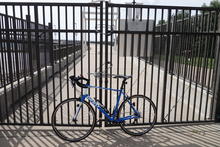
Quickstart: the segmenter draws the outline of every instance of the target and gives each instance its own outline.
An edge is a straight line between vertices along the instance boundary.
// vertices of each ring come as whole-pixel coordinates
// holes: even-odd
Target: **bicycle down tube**
[[[121,90],[108,88],[100,87],[99,87],[88,85],[89,88],[96,88],[108,90],[114,91],[118,91],[119,92],[119,96],[118,94],[117,99],[115,107],[113,111],[113,115],[111,117],[108,113],[108,112],[101,107],[100,104],[99,104],[91,97],[89,96],[91,95],[86,94],[82,95],[80,99],[81,102],[85,101],[86,98],[96,107],[107,117],[110,121],[121,122],[125,120],[137,118],[141,117],[139,116],[141,115],[135,116],[128,116],[116,119],[116,117],[118,110],[120,99],[123,94],[126,98],[127,100],[128,96],[124,93],[124,89],[119,89]],[[78,109],[73,117],[73,120],[75,120],[77,116],[79,111],[80,111],[81,106],[79,106]],[[133,109],[135,113],[139,114],[139,112],[133,107],[132,103],[129,102],[129,105],[130,103],[132,109]]]

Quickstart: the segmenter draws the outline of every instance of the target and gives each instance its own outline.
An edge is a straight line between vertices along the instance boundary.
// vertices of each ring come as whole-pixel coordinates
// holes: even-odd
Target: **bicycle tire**
[[[138,107],[138,100],[143,99],[144,104],[142,105],[143,107],[144,108],[148,105],[149,105],[149,111],[153,112],[153,117],[151,113],[149,119],[150,121],[152,117],[152,121],[146,122],[148,121],[144,122],[145,115],[146,117],[147,112],[146,112],[141,113],[140,111],[141,118],[139,118],[140,119],[142,118],[144,120],[140,120],[139,122],[141,123],[132,124],[132,121],[134,120],[134,122],[138,122],[138,120],[139,119],[136,119],[127,120],[120,123],[120,126],[124,132],[130,135],[135,136],[140,136],[147,133],[148,132],[154,127],[156,120],[156,108],[153,102],[147,97],[143,95],[134,95],[128,98],[124,101],[122,103],[119,108],[118,117],[125,117],[125,114],[128,113],[127,111],[129,111],[129,116],[130,115],[135,111],[131,112],[132,109],[127,107],[130,105],[131,108],[131,104],[129,104],[129,101],[132,102],[132,106],[134,102],[135,97],[136,98],[138,99],[135,106],[135,103],[134,106],[137,110],[139,108],[136,108],[136,105]],[[140,130],[144,128],[145,125],[146,127],[146,129],[145,130],[136,132],[133,131],[131,131],[135,129],[138,130],[138,126],[140,126]],[[146,111],[147,111],[147,109],[142,109]],[[130,128],[130,129],[127,128],[131,127]],[[140,103],[139,105],[141,106]],[[132,101],[133,99],[133,103]]]
[[[65,140],[68,141],[73,142],[77,142],[83,139],[84,139],[90,135],[93,130],[95,126],[96,121],[96,117],[95,112],[92,106],[87,102],[86,101],[82,102],[77,98],[70,98],[72,99],[68,99],[60,103],[54,110],[52,116],[52,127],[54,131],[60,138]],[[89,123],[91,125],[88,125],[89,128],[84,135],[80,136],[81,135],[77,135],[81,133],[77,132],[78,134],[74,136],[78,136],[77,137],[69,136],[65,136],[64,133],[67,134],[73,133],[73,129],[72,131],[68,129],[69,130],[62,130],[62,132],[57,128],[60,127],[71,127],[72,130],[75,126],[78,130],[79,128],[85,132],[85,130],[83,130],[83,123],[82,125],[78,124],[76,126],[77,121],[81,121],[85,118],[86,118],[85,115],[80,117],[80,114],[78,115],[82,120],[76,120],[72,122],[76,124],[69,124],[69,121],[71,117],[69,118],[68,123],[64,124],[65,123],[56,124],[58,123],[56,117],[60,117],[58,113],[59,111],[57,110],[61,110],[60,114],[61,116],[63,108],[68,107],[68,109],[71,101],[71,103],[73,102],[75,106],[73,109],[69,110],[70,111],[76,110],[77,104],[81,104],[82,108],[80,108],[80,111],[86,111],[86,107],[87,108],[89,112],[87,113],[91,113],[93,118],[92,118],[93,120],[91,124]],[[85,124],[84,123],[84,127],[87,128],[87,125]],[[59,120],[61,122],[65,120]],[[84,114],[80,112],[79,112],[79,113]],[[67,103],[67,107],[66,105]],[[57,115],[59,116],[56,116]],[[82,131],[81,132],[82,134]]]

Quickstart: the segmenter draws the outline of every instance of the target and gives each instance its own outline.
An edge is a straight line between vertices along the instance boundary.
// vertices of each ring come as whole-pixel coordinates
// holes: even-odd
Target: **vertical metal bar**
[[[194,98],[196,99],[198,84],[200,83],[200,79],[201,69],[203,67],[197,67],[196,75],[196,79],[195,92]],[[199,48],[198,57],[199,55],[198,63],[201,63],[202,59],[202,57],[201,57],[203,53],[203,49],[201,44],[200,42],[199,46],[198,50]],[[203,23],[204,25],[204,12],[203,10],[200,22],[201,26],[201,30],[199,31],[203,32],[204,27]],[[201,103],[203,93],[201,91],[200,100],[200,105]],[[199,36],[201,42],[203,39],[203,35],[199,35],[198,38]],[[193,120],[194,122],[195,112],[195,108],[194,106]],[[199,109],[199,114],[198,118],[200,121],[200,111]],[[200,110],[200,106],[199,104],[199,108]]]
[[[49,109],[49,103],[48,88],[48,72],[47,68],[48,64],[47,55],[46,45],[47,47],[46,37],[47,35],[45,34],[50,32],[44,32],[44,37],[43,41],[44,47],[44,59],[45,73],[45,77],[46,93],[46,100],[47,116],[47,122],[49,125],[50,119],[49,114],[50,116]],[[45,20],[46,22],[45,17],[45,6],[41,6],[44,8],[42,8],[43,22],[43,29],[46,30],[46,27]]]
[[[194,122],[195,114],[196,100],[196,95],[197,93],[195,92],[194,97],[193,112],[192,119]],[[199,25],[198,14],[198,10],[196,10],[196,25],[195,23],[196,26]],[[195,63],[193,75],[193,80],[195,77],[196,68],[195,70],[196,65],[196,61],[197,62],[195,58]],[[198,81],[197,83],[197,79],[196,77],[195,91],[196,91],[197,91],[197,87]],[[198,39],[199,38],[199,34],[198,36],[197,34],[195,39]],[[196,47],[196,50],[198,50],[199,46],[198,48],[198,44]],[[196,75],[197,77],[198,72]],[[197,54],[199,54],[198,52]]]
[[[131,45],[130,49],[131,59],[131,76],[133,76],[133,71],[134,63],[133,65],[134,61],[134,33],[130,34],[131,36]],[[130,94],[132,97],[133,87],[133,78],[131,78],[130,90]],[[132,10],[132,21],[135,21],[135,7],[133,7]],[[131,107],[130,110],[129,115],[131,115],[132,111]],[[131,120],[129,120],[130,125],[131,124]],[[131,102],[132,104],[132,99]]]
[[[52,16],[51,18],[51,23],[48,23],[48,30],[49,30],[48,34],[49,32],[48,37],[49,37],[48,39],[49,43],[48,48],[50,55],[50,63],[52,67],[52,88],[53,96],[52,94],[53,101],[54,105],[53,103],[54,108],[54,110],[56,105],[55,100],[56,102],[55,97],[55,88],[54,73],[54,58],[53,43],[53,39],[52,24]],[[51,9],[53,7],[50,7],[50,11]]]
[[[74,48],[73,53],[73,58],[74,56],[73,62],[74,66],[74,70],[73,71],[75,77],[76,75],[76,52],[78,55],[78,48],[76,45],[76,35],[74,30],[73,32],[73,50]],[[73,18],[73,30],[77,29],[75,27],[75,6],[72,7],[73,11],[73,15],[72,13],[73,17],[72,20]],[[74,96],[76,99],[76,85],[74,85]],[[76,112],[76,102],[74,102],[74,112]],[[75,48],[77,47],[77,49]]]
[[[103,68],[102,70],[103,55],[103,43],[102,45],[103,41],[103,1],[101,1],[100,4],[100,59],[99,64],[100,68],[99,69],[102,74]],[[99,99],[102,104],[102,89],[99,90],[99,95],[100,99]],[[99,80],[99,86],[102,87],[102,76]],[[100,111],[99,115],[100,119],[102,117],[102,113]],[[101,126],[101,121],[100,124]]]
[[[84,48],[83,39],[83,34],[81,31],[80,38],[81,42],[80,40],[81,48],[81,59],[80,57],[81,61],[81,75],[83,75],[83,46]],[[80,6],[80,26],[81,28],[79,29],[83,30],[84,29],[83,26],[83,13],[82,15],[83,11],[82,8],[84,7]],[[84,110],[83,109],[83,105],[82,108],[81,115],[82,121],[81,119],[82,123],[83,125],[83,114]],[[81,89],[81,94],[83,91],[81,87]]]
[[[214,111],[214,118],[215,122],[220,122],[220,113],[219,109],[220,103],[220,96],[219,98],[220,92],[219,94],[220,90],[219,87],[220,89],[219,83],[220,85],[219,81],[220,82],[219,76],[220,78],[219,73],[220,73],[219,62],[219,45],[218,47],[218,52],[217,52],[218,54],[216,60],[218,61],[214,63],[216,63],[216,73],[215,80],[216,82],[214,84],[215,88],[214,86],[214,92],[216,93],[214,93],[212,105],[214,107],[211,109],[212,113],[211,111],[212,116]],[[219,41],[219,35],[217,40]],[[217,44],[219,44],[218,42]]]
[[[108,74],[107,76],[108,72],[108,14],[109,16],[108,11],[108,2],[105,2],[105,87],[108,87]],[[109,91],[105,90],[105,105],[107,108],[108,104],[108,92]],[[107,119],[105,119],[106,125],[107,123]]]
[[[199,63],[202,63],[202,64],[200,67],[200,71],[201,77],[199,76],[199,81],[201,84],[201,92],[200,97],[199,112],[199,116],[198,118],[200,122],[201,116],[201,112],[202,104],[203,96],[204,82],[203,84],[204,80],[205,76],[204,78],[205,72],[204,74],[205,69],[204,71],[205,66],[203,67],[204,64],[203,64],[205,62],[206,58],[206,52],[204,46],[201,45],[201,51],[204,52],[200,55],[202,55],[201,59]],[[205,15],[203,10],[202,23],[202,30],[201,30],[202,32],[205,31],[205,17],[204,19]],[[201,42],[202,40],[202,44],[203,42],[206,38],[205,34],[202,38]],[[200,78],[201,78],[203,79],[200,80]]]
[[[70,98],[69,93],[69,87],[70,89],[69,84],[69,78],[68,80],[69,76],[69,54],[71,53],[70,50],[71,48],[69,47],[68,32],[68,12],[67,8],[68,9],[66,5],[65,7],[65,25],[66,33],[65,31],[66,39],[66,51],[65,49],[66,57],[66,70],[67,80],[66,78],[67,86],[67,99],[68,99]],[[68,102],[67,110],[68,120],[68,125],[70,122],[70,107]]]
[[[2,28],[2,18],[3,16],[0,15],[0,29],[4,29]],[[0,73],[1,73],[1,76],[3,75],[3,70],[2,70],[2,67],[3,65],[0,65],[1,66],[1,70]],[[0,30],[0,35],[4,36],[1,30]],[[0,77],[1,78],[1,83],[3,82],[2,80],[4,79],[2,79],[3,77]],[[1,56],[1,59],[4,58],[0,55]],[[0,47],[2,44],[0,44]],[[0,62],[2,64],[2,62]],[[1,84],[0,86],[2,86]],[[0,36],[1,37],[1,36]],[[1,39],[1,38],[0,38]],[[2,41],[1,42],[2,42]],[[1,52],[0,52],[1,53]]]
[[[12,72],[13,76],[12,79],[13,77],[12,81],[13,80],[12,82],[14,82],[16,78],[16,64],[14,50],[14,44],[15,46],[14,40],[12,44],[11,42],[11,52],[12,66],[8,68],[12,68]],[[9,29],[13,29],[13,18],[11,17],[9,17]],[[8,35],[10,35],[10,39],[15,39],[13,37],[13,33],[12,32]]]
[[[130,46],[131,50],[130,52],[131,56],[131,74],[133,77],[133,71],[134,63],[133,65],[134,61],[134,33],[132,33],[131,36],[131,48]],[[133,78],[131,78],[130,93],[131,97],[132,96],[133,90]],[[133,7],[132,12],[133,13],[132,16],[133,14],[132,18],[133,16],[132,21],[136,20],[135,19],[135,7]],[[131,113],[131,108],[130,110],[130,115]],[[131,119],[130,122],[131,124]]]
[[[162,111],[161,120],[163,124],[164,122],[165,105],[166,93],[167,80],[168,64],[168,58],[169,54],[170,42],[170,34],[168,34],[167,39],[167,44],[165,52],[166,57],[165,58],[164,76],[163,87],[162,104]],[[171,21],[170,23],[171,19],[171,9],[168,9],[168,33],[172,32],[171,31],[171,26],[170,28]]]
[[[148,33],[145,33],[145,65],[144,69],[145,67],[144,74],[144,95],[146,95],[146,89],[147,87],[146,88],[147,74],[147,67],[148,53],[149,48],[148,47],[148,35],[149,37]],[[150,14],[149,8],[147,8],[147,12],[146,27],[146,32],[150,31],[149,30],[149,12]],[[145,107],[144,107],[143,116],[144,117],[145,117]],[[145,106],[145,102],[144,100],[143,107],[144,105]],[[144,119],[143,117],[143,122],[144,124]]]
[[[53,13],[52,15],[53,11],[53,7],[51,5],[50,8],[50,23],[48,23],[49,35],[49,48],[51,56],[50,55],[51,60],[50,58],[52,69],[52,85],[53,89],[52,87],[53,91],[53,105],[55,110],[56,105],[56,101],[55,88],[55,84],[54,73],[55,75],[54,71],[55,73],[54,64],[54,58],[55,60],[54,56],[53,43],[53,29],[52,31],[53,27]]]
[[[181,105],[180,120],[182,123],[183,113],[183,109],[184,101],[185,97],[184,99],[185,93],[185,89],[186,77],[188,72],[187,67],[187,63],[188,57],[186,51],[184,54],[183,52],[183,61],[181,66],[183,66],[183,83],[182,94],[181,98],[182,97]],[[189,35],[187,38],[187,34],[184,39],[185,39],[184,42],[184,49],[185,51],[187,50],[187,46],[190,44],[188,43]],[[187,20],[184,20],[185,16],[184,10],[183,12],[183,22]],[[187,31],[187,29],[185,26],[184,30]],[[186,25],[184,22],[183,26]],[[188,19],[190,19],[189,17]]]
[[[76,35],[75,31],[73,33],[73,41],[74,55],[73,53],[74,58],[73,62],[74,66],[74,71],[73,69],[74,75],[75,77],[76,75],[76,54],[78,51],[79,50],[75,48],[77,47],[76,44],[76,37],[75,39]],[[73,30],[75,30],[75,10],[75,6],[73,6],[73,19],[72,17],[73,21]],[[74,84],[74,97],[76,97],[76,87]]]
[[[124,58],[124,75],[126,75],[126,68],[127,64],[126,66],[127,61],[126,63],[127,49],[127,42],[128,36],[127,38],[128,34],[127,36],[128,28],[128,14],[127,16],[128,12],[128,7],[125,7],[126,11],[125,9],[125,26],[124,41],[124,47],[123,52],[124,50],[123,54]],[[126,88],[126,84],[124,84],[124,91]],[[124,113],[125,110],[125,106],[124,104],[123,111]],[[123,117],[125,117],[125,113],[122,114],[124,114]],[[125,100],[125,97],[124,98]]]
[[[138,72],[137,87],[137,94],[139,94],[140,90],[139,92],[140,84],[140,66],[141,52],[141,33],[139,33],[138,36]],[[139,99],[137,99],[137,111],[139,108]],[[140,21],[142,21],[142,9],[140,9],[141,12]]]
[[[98,65],[97,56],[98,56],[97,53],[97,36],[98,38],[97,34],[98,34],[96,30],[95,35],[95,74],[97,71],[97,63]],[[98,9],[96,5],[95,10],[95,28],[97,31],[98,19],[97,21],[98,17],[98,14],[97,9]],[[97,89],[95,89],[95,101],[97,101],[97,95],[98,97],[97,90]],[[95,77],[95,86],[97,86],[97,77]],[[95,111],[97,114],[97,108],[96,106]]]
[[[62,80],[61,65],[61,58],[64,57],[60,55],[62,55],[61,50],[61,42],[60,27],[60,6],[58,6],[58,43],[59,57],[59,82],[60,96],[60,102],[62,102]],[[61,124],[63,124],[63,111],[62,106],[60,112],[61,110],[61,119],[60,117],[61,121]]]
[[[7,56],[8,62],[9,72],[9,76],[11,88],[12,89],[11,94],[12,103],[13,119],[14,123],[16,123],[15,108],[14,92],[13,87],[14,87],[13,84],[13,74],[12,67],[13,69],[12,64],[12,58],[11,49],[11,45],[9,41],[10,40],[9,23],[8,11],[8,7],[9,6],[5,5],[5,24],[6,32],[7,48]]]
[[[176,122],[177,111],[178,95],[179,87],[180,71],[181,67],[180,69],[180,63],[181,59],[180,61],[181,55],[181,47],[183,43],[182,38],[182,33],[181,35],[178,39],[178,44],[180,44],[178,48],[179,48],[178,50],[178,54],[177,58],[178,56],[177,66],[176,64],[177,70],[177,77],[176,92],[175,106],[174,117],[174,122]],[[179,31],[179,30],[183,31],[183,26],[181,23],[181,28],[179,28],[175,31]],[[176,13],[175,15],[177,16],[178,14],[178,9],[176,9]],[[178,19],[176,16],[176,18],[175,22],[179,21],[178,20]],[[181,22],[183,23],[182,20]],[[180,41],[179,39],[180,37]]]
[[[91,56],[90,58],[90,6],[88,6],[88,44],[87,42],[88,48],[88,71],[89,75],[88,73],[88,77],[90,80],[90,62],[91,64],[90,60]],[[89,95],[90,93],[90,89],[88,89]]]
[[[39,114],[40,124],[43,124],[43,109],[42,94],[41,79],[41,70],[40,55],[39,40],[39,34],[38,30],[39,32],[38,24],[39,26],[38,19],[38,7],[36,4],[34,7],[35,23],[35,41],[36,45],[37,59],[37,64],[38,80],[38,87],[39,103]]]
[[[202,75],[202,85],[201,92],[203,93],[204,89],[205,91],[204,87],[207,87],[208,89],[206,82],[207,84],[207,72],[209,71],[207,71],[209,67],[208,66],[209,55],[207,54],[209,54],[209,50],[213,51],[211,50],[213,49],[209,47],[211,46],[209,45],[211,41],[211,37],[212,36],[209,35],[205,36],[205,47],[204,56],[202,61],[205,63],[203,64],[202,65],[203,70]],[[209,12],[210,13],[206,14],[206,17],[205,22],[206,22],[204,27],[206,27],[205,29],[209,34],[210,30],[211,12],[210,10]],[[206,116],[207,108],[208,99],[209,91],[207,91],[207,95],[205,101],[204,99],[205,103],[205,111],[204,120],[206,120]],[[200,101],[200,114],[199,121],[201,118],[201,113],[202,105],[202,101]]]
[[[212,88],[214,84],[215,85],[216,84],[216,80],[213,80],[214,78],[214,68],[215,70],[214,64],[217,67],[215,64],[215,61],[220,59],[219,58],[218,54],[216,60],[215,57],[213,58],[214,55],[213,54],[215,51],[215,45],[214,45],[216,41],[217,38],[216,35],[213,35],[212,45],[211,45],[213,49],[212,48],[213,52],[212,51],[211,55],[213,59],[211,61],[211,67],[213,66],[213,68],[211,68],[210,69],[209,75],[210,74],[208,82],[208,91],[207,89],[208,93],[211,88],[211,90],[213,89],[213,92],[214,94],[215,93],[215,88],[216,87]],[[218,14],[218,12],[214,12],[215,15],[214,20],[214,25],[213,29],[215,34],[217,30],[217,25],[219,24],[218,17],[219,12]],[[213,119],[213,110],[214,110],[212,106],[214,106],[214,95],[213,93],[213,96],[210,104],[210,112],[209,114],[211,119]],[[211,80],[209,79],[213,79],[212,80],[212,83],[210,83]],[[206,111],[205,115],[207,113]],[[212,69],[212,73],[211,71]],[[217,75],[216,73],[215,75]],[[212,78],[211,76],[212,74]],[[207,96],[208,98],[208,95]]]
[[[161,57],[162,45],[163,39],[161,39],[165,36],[161,34],[160,34],[159,49],[159,59],[158,70],[157,83],[157,87],[156,102],[156,106],[158,109],[158,103],[159,95],[159,91],[160,79],[160,75],[161,61]],[[161,16],[161,23],[160,26],[161,24],[160,28],[161,33],[162,31],[163,25],[163,21],[164,9],[162,9]]]
[[[22,106],[21,100],[22,102],[21,98],[20,89],[20,74],[19,76],[20,72],[19,65],[18,50],[17,36],[18,36],[16,31],[12,32],[15,34],[13,36],[14,40],[14,44],[15,50],[14,49],[15,59],[16,63],[15,61],[16,70],[17,84],[18,92],[18,96],[20,100],[19,101],[19,108],[20,116],[20,120],[21,124],[23,122],[22,119],[22,109],[21,104]],[[12,8],[13,12],[13,29],[16,29],[16,25],[15,12],[15,7],[13,4]]]
[[[153,45],[152,46],[152,51],[151,49],[152,56],[150,57],[151,59],[150,58],[152,66],[151,67],[151,75],[150,90],[150,99],[152,99],[153,91],[153,78],[154,64],[154,54],[155,40],[156,23],[157,15],[156,17],[157,13],[157,8],[154,8],[154,18],[153,31],[152,38],[153,36],[152,41]],[[151,118],[151,108],[150,106],[149,115],[150,113],[149,120],[150,122]],[[158,99],[157,100],[158,102]]]
[[[120,70],[120,66],[119,62],[120,56],[119,58],[120,54],[120,33],[118,33],[118,37],[117,42],[118,43],[117,50],[118,50],[117,55],[117,73],[118,75],[120,71],[118,70]],[[121,13],[120,15],[121,10],[120,12],[120,7],[118,7],[118,31],[120,31],[120,27],[121,23],[120,24],[121,17]],[[119,79],[117,79],[117,89],[119,89]],[[118,97],[119,93],[117,90],[117,95]]]
[[[194,55],[194,50],[193,52],[191,48],[191,50],[190,61],[192,61],[191,63],[191,67],[189,73],[190,71],[189,75],[190,73],[189,78],[189,90],[188,97],[187,108],[186,121],[190,120],[189,119],[190,102],[191,99],[192,81],[193,70],[194,62],[193,63],[194,59],[193,61]],[[196,35],[193,35],[190,40],[191,47],[192,49],[193,48],[192,44],[194,44],[196,40]],[[196,31],[195,30],[196,28],[195,25],[193,30],[193,26],[191,26],[192,22],[194,22],[194,18],[191,23],[191,19],[192,19],[191,17],[189,24],[191,27],[190,32]],[[191,11],[190,9],[190,13],[191,15]]]
[[[141,35],[139,32],[138,37],[138,48],[137,46],[138,50],[138,55],[137,53],[138,57],[138,74],[137,77],[138,75],[137,80],[137,93],[139,96],[140,82],[140,60],[141,56],[140,58],[141,50]],[[138,106],[139,108],[139,99],[137,99],[137,109],[139,112],[138,108],[139,110]]]
[[[220,55],[220,36],[215,34],[214,36],[215,38],[215,46],[216,44],[215,51],[215,56],[213,74],[213,78],[211,79],[214,79],[213,86],[213,96],[211,104],[212,107],[210,108],[211,110],[211,118],[214,118],[215,122],[219,122],[220,120],[220,99],[219,94],[220,96],[220,89],[219,91],[220,85],[219,87],[220,83],[220,67],[219,69],[220,61],[219,63]],[[215,23],[214,30],[215,28],[215,33],[220,31],[220,20],[219,11],[216,11]]]
[[[3,84],[3,79],[2,74],[3,76],[3,72],[2,65],[3,67],[1,60],[0,63],[0,87],[4,86],[3,85],[2,82]],[[3,16],[0,16],[0,30],[1,28],[1,17]],[[1,57],[2,60],[3,58],[3,56],[0,55]],[[1,30],[0,33],[0,38],[2,34],[1,35]],[[1,47],[2,42],[2,40],[0,45]],[[1,112],[1,114],[2,114],[2,113]]]
[[[124,8],[126,9],[125,12],[125,31],[126,31],[124,35],[124,75],[126,75],[126,66],[127,62],[126,61],[127,47],[127,39],[128,25],[128,14],[127,16],[128,12],[128,7]],[[124,86],[124,89],[126,89],[126,86]]]
[[[176,40],[174,35],[172,35],[170,41],[170,49],[169,64],[168,62],[169,66],[169,73],[171,74],[170,83],[169,98],[168,113],[168,124],[170,121],[170,114],[173,108],[171,108],[172,91],[173,89],[173,77],[175,60],[175,54],[176,50],[174,45],[175,45]],[[172,21],[171,24],[171,31],[174,32],[176,31],[174,29],[176,28],[174,24],[176,24],[175,19],[175,17],[172,17],[171,20]],[[172,13],[172,10],[171,11]]]
[[[110,50],[110,61],[111,65],[109,66],[111,66],[110,71],[110,75],[112,75],[112,65],[113,67],[112,61],[113,57],[112,53],[113,47],[112,48],[113,44],[113,39],[114,35],[112,33],[111,36],[111,41],[110,45],[111,43]],[[115,8],[111,7],[111,33],[113,31],[113,27],[114,15],[114,9]],[[108,110],[110,110],[110,114],[112,114],[112,91],[110,91],[110,103],[109,101],[110,105],[110,109]],[[110,78],[110,88],[112,88],[112,78]],[[114,43],[115,45],[115,42]]]
[[[30,22],[31,18],[30,17],[29,5],[28,7],[28,15],[26,15],[27,25],[27,38],[28,42],[29,56],[30,67],[28,68],[30,68],[31,84],[32,101],[33,108],[33,110],[32,108],[33,114],[34,124],[36,124],[36,116],[35,105],[35,101],[34,86],[34,82],[33,75],[34,77],[33,73],[34,75],[33,60],[33,56],[32,43],[31,39],[32,35],[30,29],[31,29]]]
[[[5,44],[5,41],[2,41],[2,37],[5,38],[5,35],[2,34],[5,34],[5,30],[3,33],[1,30],[2,29],[4,28],[3,19],[3,15],[0,19],[0,45],[1,59],[2,67],[3,71],[2,76],[3,74],[3,85],[2,85],[4,89],[4,97],[5,105],[6,119],[8,124],[9,122],[8,101],[7,93],[6,84],[6,74],[5,76],[6,71],[5,66],[7,66],[6,60],[4,60],[4,56],[6,56],[6,46],[2,44]]]
[[[217,47],[216,50],[217,51],[217,55],[215,60],[218,60],[216,61],[215,62],[216,66],[215,71],[216,69],[215,74],[214,90],[213,94],[214,93],[213,99],[212,102],[212,106],[213,106],[211,110],[211,116],[212,114],[211,119],[213,116],[214,114],[214,118],[215,122],[220,122],[220,108],[219,110],[220,102],[220,96],[219,98],[220,92],[219,94],[220,90],[220,78],[219,80],[220,75],[219,77],[220,72],[219,63],[220,65],[219,60],[219,56],[220,58],[219,53],[220,53],[219,48],[220,50],[219,45],[219,38],[220,36],[219,35],[217,36],[216,37],[217,42],[216,40]]]
[[[91,64],[90,59],[90,6],[88,6],[88,44],[87,42],[88,50],[88,79],[90,79],[90,67],[91,66],[90,62]],[[89,126],[90,124],[90,115],[88,115],[89,119],[88,117]],[[90,96],[90,89],[88,89],[88,92]],[[90,113],[90,110],[88,110],[89,112],[87,113]]]
[[[5,76],[6,84],[7,84],[11,83],[8,81],[10,80],[8,76],[9,71],[8,67],[9,69],[8,63],[9,65],[8,61],[10,60],[7,59],[8,55],[8,53],[7,54],[5,53],[4,59],[5,63]],[[1,24],[5,25],[2,27],[6,29],[10,27],[6,26],[6,24],[9,23],[5,21],[6,19],[7,14],[6,16],[2,17],[2,21],[3,23]],[[5,41],[4,45],[4,49],[6,53],[7,51],[8,52],[7,48],[7,41]],[[6,37],[7,33],[5,30],[4,35],[4,41],[7,37],[7,35]],[[5,7],[7,7],[6,5]]]

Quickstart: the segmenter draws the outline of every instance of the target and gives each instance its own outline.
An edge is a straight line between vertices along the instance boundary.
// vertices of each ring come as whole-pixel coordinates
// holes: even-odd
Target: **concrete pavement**
[[[95,128],[94,132],[88,137],[80,142],[74,143],[68,142],[61,139],[57,137],[50,126],[45,127],[33,126],[0,126],[0,146],[3,147],[69,147],[67,146],[76,147],[169,147],[167,146],[176,147],[215,147],[220,146],[220,124],[207,123],[205,124],[183,125],[155,126],[150,132],[145,135],[138,137],[134,137],[126,134],[119,128],[104,128],[106,129],[99,128]]]

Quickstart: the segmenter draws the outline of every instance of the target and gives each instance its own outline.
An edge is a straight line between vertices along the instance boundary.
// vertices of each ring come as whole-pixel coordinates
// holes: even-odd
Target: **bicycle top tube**
[[[83,88],[96,88],[115,91],[119,91],[121,90],[109,88],[96,86],[90,85],[90,80],[82,76],[80,77],[81,76],[75,77],[74,75],[69,77],[73,86],[76,84],[80,87]],[[117,75],[111,74],[105,75],[107,74],[101,73],[95,73],[96,75],[95,74],[96,78],[98,74],[98,77],[107,76],[109,75],[114,77],[112,78],[121,78],[123,79],[122,84],[125,84],[125,81],[130,78],[132,78],[132,76]],[[94,74],[93,72],[92,74]]]
[[[88,85],[88,88],[94,88],[107,90],[116,91],[117,92],[118,90],[118,92],[122,90],[120,89],[116,89],[103,87],[98,86]]]

